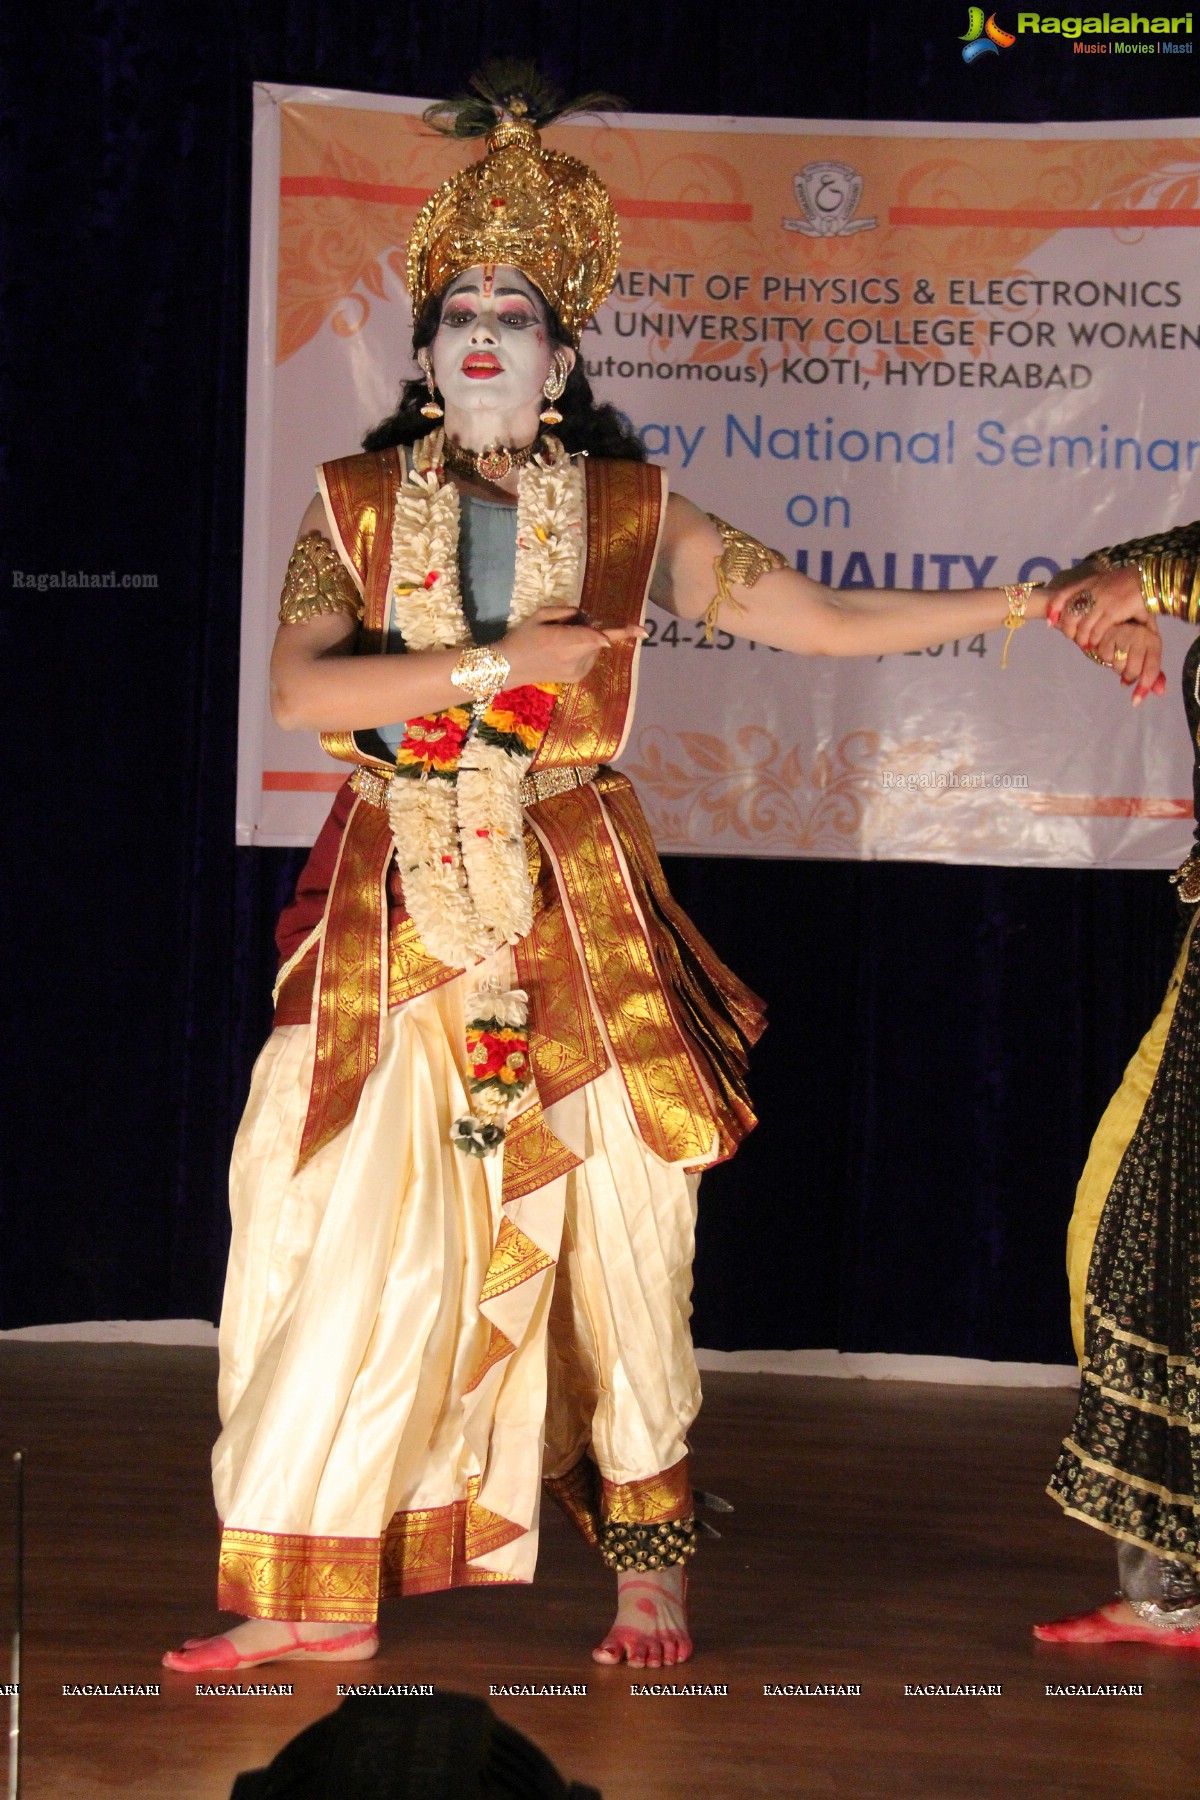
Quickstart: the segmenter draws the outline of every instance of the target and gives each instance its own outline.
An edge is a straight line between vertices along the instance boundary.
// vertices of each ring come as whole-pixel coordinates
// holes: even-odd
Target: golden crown
[[[538,287],[577,346],[586,324],[610,292],[619,265],[620,237],[613,203],[602,181],[588,166],[573,157],[544,149],[537,129],[517,99],[488,133],[485,157],[450,177],[426,202],[414,224],[407,248],[407,283],[416,320],[428,299],[464,270],[478,265],[501,264],[516,267]]]

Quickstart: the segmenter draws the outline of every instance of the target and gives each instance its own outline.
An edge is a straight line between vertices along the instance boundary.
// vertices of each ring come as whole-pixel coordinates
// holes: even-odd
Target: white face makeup
[[[430,347],[435,377],[446,407],[448,431],[457,438],[456,415],[466,425],[494,424],[511,428],[520,421],[530,442],[537,431],[537,415],[543,404],[542,390],[557,347],[549,332],[545,302],[531,282],[516,269],[503,265],[484,265],[466,270],[448,286],[439,327]],[[498,428],[497,441],[525,441],[512,436],[502,439]]]

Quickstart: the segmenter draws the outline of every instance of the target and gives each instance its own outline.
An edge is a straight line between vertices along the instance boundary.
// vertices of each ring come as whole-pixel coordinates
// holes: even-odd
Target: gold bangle
[[[1154,616],[1160,612],[1160,597],[1158,581],[1158,557],[1147,556],[1140,559],[1136,565],[1144,604],[1148,613]]]
[[[1002,590],[1006,598],[1008,611],[1002,625],[1007,632],[1002,654],[1001,669],[1006,669],[1009,647],[1013,634],[1026,623],[1026,609],[1029,596],[1042,583],[1020,583],[1004,586]]]
[[[1197,621],[1197,605],[1200,600],[1200,559],[1181,553],[1173,553],[1170,559],[1172,592],[1176,608],[1175,615],[1193,626]]]
[[[462,652],[450,675],[451,684],[468,692],[477,711],[482,711],[505,686],[511,673],[508,658],[491,646],[472,646]]]
[[[1200,561],[1189,554],[1162,550],[1139,559],[1137,566],[1144,604],[1151,615],[1172,616],[1195,625],[1200,607]]]

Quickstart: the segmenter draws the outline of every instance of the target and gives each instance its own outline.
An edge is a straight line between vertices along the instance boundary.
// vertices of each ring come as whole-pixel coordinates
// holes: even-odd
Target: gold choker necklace
[[[530,462],[539,449],[540,439],[522,448],[509,448],[502,446],[492,446],[480,452],[474,452],[453,444],[448,438],[444,441],[443,452],[444,467],[452,473],[476,477],[488,483],[496,483],[504,479],[511,471],[520,469]]]

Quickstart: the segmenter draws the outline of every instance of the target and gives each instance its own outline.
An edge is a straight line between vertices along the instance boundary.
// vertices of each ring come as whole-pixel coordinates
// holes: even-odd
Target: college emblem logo
[[[863,178],[847,165],[834,161],[818,161],[806,165],[793,179],[795,195],[805,217],[782,220],[784,229],[812,237],[827,237],[851,234],[877,226],[875,217],[857,219],[853,217],[862,195]]]
[[[963,59],[968,65],[984,54],[999,54],[1000,48],[1010,48],[1015,42],[1015,36],[998,26],[994,12],[985,19],[982,7],[970,6],[968,10],[968,29],[960,39],[964,46],[962,53]]]

